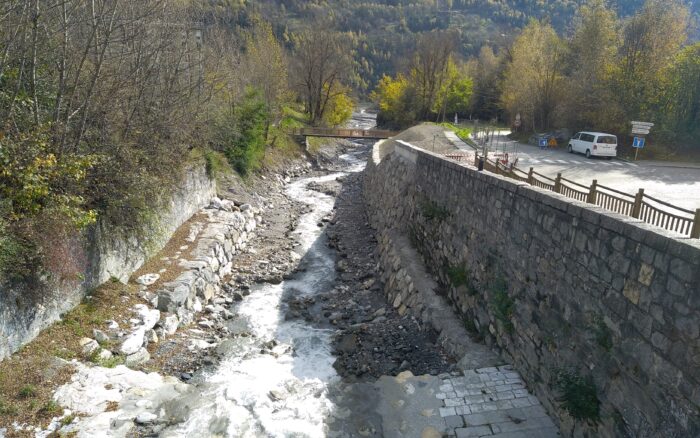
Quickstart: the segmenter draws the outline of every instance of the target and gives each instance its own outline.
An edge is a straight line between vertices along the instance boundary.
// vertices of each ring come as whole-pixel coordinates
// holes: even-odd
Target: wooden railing
[[[483,159],[483,169],[515,179],[546,190],[550,190],[576,200],[596,205],[611,211],[642,220],[647,223],[700,240],[700,207],[694,211],[675,206],[669,203],[645,194],[642,188],[634,195],[601,185],[595,180],[588,186],[562,177],[561,172],[554,178],[538,173],[531,167],[528,172],[498,160]],[[465,156],[457,154],[447,154],[446,157],[456,161],[465,162],[469,156]],[[474,158],[474,164],[477,168],[481,159],[477,154]]]

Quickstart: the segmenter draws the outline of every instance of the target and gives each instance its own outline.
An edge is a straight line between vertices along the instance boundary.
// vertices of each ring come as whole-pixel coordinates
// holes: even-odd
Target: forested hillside
[[[357,54],[358,71],[362,79],[358,85],[361,90],[371,89],[376,85],[383,74],[400,70],[406,60],[402,55],[413,49],[418,35],[428,31],[455,29],[458,42],[457,52],[466,57],[477,55],[483,43],[498,47],[507,46],[512,40],[514,35],[533,18],[549,22],[559,33],[566,34],[573,31],[573,19],[583,0],[556,0],[552,1],[530,0],[359,0],[261,0],[242,3],[241,9],[244,15],[254,11],[263,15],[275,24],[279,33],[288,37],[290,33],[305,28],[311,23],[315,25],[325,25],[346,33],[346,37],[352,41]],[[645,0],[611,0],[611,7],[622,17],[629,16],[640,9]],[[700,1],[691,0],[687,2],[697,18],[700,13]]]

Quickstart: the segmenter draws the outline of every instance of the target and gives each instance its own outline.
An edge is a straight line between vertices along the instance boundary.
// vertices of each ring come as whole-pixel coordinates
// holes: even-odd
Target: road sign
[[[647,135],[651,132],[650,131],[649,129],[637,128],[633,128],[631,133],[633,134],[631,135]]]
[[[644,122],[633,121],[631,122],[634,128],[638,126],[641,127],[652,128],[654,125],[654,123]]]
[[[633,146],[634,148],[638,148],[639,149],[644,148],[645,142],[645,138],[641,137],[634,137]]]
[[[646,122],[632,121],[632,132],[631,132],[633,136],[642,135],[649,135],[651,128],[655,125],[652,123]]]

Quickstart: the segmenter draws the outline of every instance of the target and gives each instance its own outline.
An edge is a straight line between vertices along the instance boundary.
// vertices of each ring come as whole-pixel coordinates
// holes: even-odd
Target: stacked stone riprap
[[[115,351],[127,366],[134,367],[149,360],[148,345],[174,334],[180,326],[191,324],[198,312],[206,311],[207,317],[199,321],[200,327],[211,328],[217,320],[230,319],[234,315],[222,305],[231,305],[233,301],[222,288],[222,280],[231,273],[234,255],[245,248],[248,241],[255,237],[255,230],[260,220],[260,210],[247,204],[238,207],[231,201],[214,198],[208,207],[202,210],[206,217],[206,223],[197,222],[192,225],[187,240],[195,245],[190,257],[179,259],[179,266],[185,269],[174,281],[163,284],[157,292],[150,292],[147,288],[158,280],[159,274],[144,274],[135,281],[142,285],[141,295],[153,308],[143,304],[136,305],[133,310],[135,317],[130,320],[130,328],[122,328],[114,321],[105,332],[96,329],[94,339],[86,338],[80,341],[85,355],[94,357],[100,361],[111,359],[113,352],[99,348],[99,343],[118,342],[119,348]],[[210,348],[209,343],[201,348]]]
[[[459,164],[399,142],[388,141],[376,146],[365,175],[365,195],[371,223],[383,237],[388,229],[406,235],[445,290],[454,308],[465,322],[518,369],[548,411],[555,414],[565,435],[575,430],[595,436],[700,436],[700,241],[681,237],[629,218],[534,187]],[[577,376],[583,390],[593,389],[586,421],[576,421],[566,403],[561,376],[567,373]],[[413,301],[405,285],[390,281],[389,291],[408,307]],[[394,275],[404,267],[382,262],[380,268]],[[380,244],[380,257],[394,245]]]
[[[222,279],[231,273],[234,255],[245,248],[248,241],[255,236],[254,232],[260,219],[259,210],[247,204],[236,207],[232,201],[221,201],[216,197],[209,207],[203,210],[207,215],[207,224],[196,238],[196,245],[189,260],[180,260],[180,266],[187,269],[173,281],[165,284],[153,297],[153,304],[165,314],[162,322],[163,330],[167,326],[169,332],[174,331],[179,324],[188,324],[192,322],[194,313],[201,310],[221,291]]]

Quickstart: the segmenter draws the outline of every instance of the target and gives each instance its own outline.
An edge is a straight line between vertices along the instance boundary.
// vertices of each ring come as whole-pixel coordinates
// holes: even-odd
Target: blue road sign
[[[542,148],[546,148],[547,146],[547,138],[543,137],[542,136],[539,140],[539,147]]]
[[[633,146],[634,148],[638,148],[639,149],[644,148],[645,144],[645,138],[643,137],[634,137]]]

